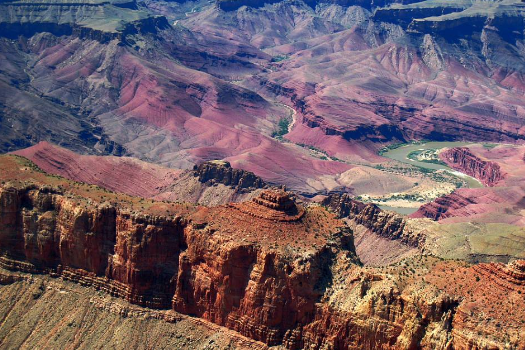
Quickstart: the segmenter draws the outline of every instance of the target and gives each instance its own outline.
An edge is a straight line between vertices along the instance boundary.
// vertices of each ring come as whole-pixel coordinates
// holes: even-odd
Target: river
[[[393,149],[389,150],[383,154],[383,156],[392,159],[408,164],[415,165],[423,168],[435,170],[446,170],[466,181],[468,188],[478,188],[483,187],[480,181],[472,177],[452,169],[446,165],[433,163],[423,162],[407,158],[409,153],[413,151],[420,150],[437,149],[457,147],[461,147],[473,144],[474,143],[460,142],[426,142],[428,143],[414,144],[409,144]]]
[[[476,179],[472,177],[452,169],[446,165],[419,161],[408,158],[408,155],[413,151],[421,150],[438,149],[456,147],[461,147],[470,145],[473,143],[463,142],[428,142],[426,143],[419,143],[417,144],[413,143],[404,145],[394,149],[389,150],[382,154],[382,156],[404,163],[413,165],[432,170],[445,170],[465,180],[468,188],[478,188],[483,187],[482,183]],[[418,210],[418,208],[397,207],[392,207],[383,205],[379,205],[380,208],[387,210],[395,211],[401,214],[408,215]]]

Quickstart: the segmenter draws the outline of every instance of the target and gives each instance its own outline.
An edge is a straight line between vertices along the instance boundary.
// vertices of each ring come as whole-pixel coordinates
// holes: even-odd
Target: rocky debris
[[[12,282],[4,285],[0,280],[0,298],[4,307],[0,309],[3,326],[0,335],[0,343],[2,348],[16,349],[20,348],[41,349],[87,348],[92,349],[110,348],[115,349],[138,349],[153,343],[155,348],[172,349],[201,349],[218,350],[251,349],[263,350],[268,348],[264,344],[254,341],[235,332],[203,320],[183,315],[172,310],[158,310],[137,306],[104,293],[98,292],[93,288],[40,274],[31,275],[0,270],[0,276],[7,276]]]
[[[225,161],[216,160],[206,162],[194,167],[193,171],[195,176],[198,177],[199,181],[206,184],[211,185],[218,183],[244,190],[262,188],[267,187],[266,183],[262,179],[251,172],[240,169],[236,169],[232,168],[229,162]]]
[[[334,210],[339,217],[344,218],[346,217],[367,228],[379,236],[393,240],[398,240],[412,247],[420,247],[424,242],[424,236],[410,230],[407,226],[406,218],[395,213],[381,210],[377,205],[371,203],[367,204],[354,200],[347,194],[332,194],[323,200],[322,204]]]
[[[444,151],[439,154],[440,158],[451,167],[477,179],[487,186],[491,187],[495,185],[500,181],[505,178],[505,175],[497,163],[483,160],[472,153],[468,148],[460,147],[455,147]]]
[[[15,274],[8,274],[0,272],[0,285],[7,285],[20,281],[27,279],[25,276],[23,276]]]

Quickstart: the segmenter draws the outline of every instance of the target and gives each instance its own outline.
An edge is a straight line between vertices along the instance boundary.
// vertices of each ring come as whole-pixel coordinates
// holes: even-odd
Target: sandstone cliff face
[[[415,247],[421,246],[424,242],[424,237],[410,230],[406,225],[406,220],[403,216],[390,212],[384,211],[374,204],[367,204],[354,200],[346,194],[340,195],[329,195],[322,203],[335,211],[338,216],[342,218],[346,217],[353,220],[358,224],[362,225],[369,229],[376,234],[382,237],[394,240],[399,240],[405,244]]]
[[[85,207],[75,200],[64,196],[59,191],[45,187],[41,188],[31,186],[19,189],[11,188],[3,189],[0,193],[1,216],[0,247],[8,258],[23,259],[33,266],[30,270],[41,271],[53,271],[73,280],[94,283],[102,288],[137,304],[155,307],[163,307],[169,304],[169,295],[173,294],[174,287],[170,280],[177,271],[178,253],[183,242],[182,231],[184,226],[182,218],[151,217],[119,212],[116,208],[108,204]]]
[[[315,225],[319,215],[325,215],[320,208],[312,213],[296,207],[287,197],[268,195],[261,200],[269,207],[254,202],[233,207],[199,210],[188,218],[139,215],[123,212],[110,205],[87,207],[57,190],[46,187],[29,186],[3,188],[0,192],[0,248],[4,255],[1,261],[3,267],[31,272],[46,272],[84,284],[93,286],[134,303],[155,308],[168,308],[171,304],[176,311],[198,316],[269,344],[281,344],[288,330],[313,320],[316,305],[327,286],[324,274],[335,255],[333,248],[342,249],[353,255],[353,245],[350,232],[334,219],[328,219],[329,226]],[[282,252],[276,249],[278,243],[271,236],[265,245],[239,241],[228,232],[232,221],[245,225],[252,220],[252,226],[247,236],[261,234],[271,235],[279,226],[282,234],[294,232],[304,234],[305,226],[315,228],[322,238],[312,240],[320,245],[327,237],[331,241],[301,258],[292,252]],[[297,250],[304,242],[295,241]]]
[[[40,272],[97,288],[110,294],[150,308],[171,309],[225,326],[255,340],[292,349],[431,349],[466,348],[460,339],[468,339],[474,321],[466,306],[459,307],[465,314],[458,320],[455,316],[462,299],[451,291],[448,295],[436,286],[444,281],[437,272],[426,277],[431,283],[420,279],[440,262],[436,259],[421,258],[409,265],[397,264],[385,270],[363,269],[355,256],[352,232],[335,217],[320,206],[303,207],[294,203],[285,191],[266,191],[252,201],[210,208],[202,207],[174,206],[169,215],[133,214],[120,204],[96,204],[49,185],[3,185],[0,191],[0,267],[34,273]],[[522,290],[522,262],[507,267],[498,265],[501,272],[486,272],[502,277],[516,295]],[[391,218],[384,221],[384,234],[396,235],[399,225],[389,224]],[[474,350],[483,348],[485,332],[469,343]],[[382,215],[368,206],[363,206],[362,218]],[[3,283],[14,283],[16,279],[6,279]],[[494,344],[502,344],[498,337]]]
[[[477,179],[487,186],[492,187],[501,180],[504,179],[505,175],[497,163],[489,161],[485,161],[476,156],[467,148],[455,147],[440,153],[440,158],[451,167]]]

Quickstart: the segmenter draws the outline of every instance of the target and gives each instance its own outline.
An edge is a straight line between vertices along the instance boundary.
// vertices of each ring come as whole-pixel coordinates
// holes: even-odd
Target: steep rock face
[[[387,212],[382,210],[374,204],[367,204],[354,200],[347,194],[340,195],[331,195],[324,199],[322,203],[335,211],[340,218],[346,217],[353,220],[357,223],[366,227],[378,235],[393,240],[398,240],[410,246],[417,247],[424,243],[424,237],[411,231],[406,225],[406,219],[392,212]]]
[[[240,189],[257,188],[262,188],[266,186],[265,182],[262,179],[251,172],[240,169],[233,169],[228,161],[210,161],[194,167],[195,176],[197,176],[200,182],[209,184],[220,183],[229,186],[236,187]]]
[[[73,280],[96,285],[105,290],[138,304],[154,307],[162,307],[168,305],[175,286],[169,281],[177,271],[178,252],[183,244],[182,230],[184,225],[180,217],[169,218],[161,217],[138,216],[120,212],[114,207],[108,204],[86,207],[76,200],[67,198],[59,191],[45,187],[40,188],[32,186],[18,189],[14,188],[2,189],[0,194],[2,231],[0,247],[8,257],[25,260],[33,266],[32,270],[53,271]],[[10,265],[9,258],[4,263]]]
[[[252,202],[213,209],[203,208],[186,218],[136,215],[121,211],[110,205],[88,207],[51,188],[31,186],[2,188],[0,193],[1,249],[5,255],[0,262],[3,267],[31,272],[48,272],[79,283],[93,286],[134,303],[155,308],[166,308],[172,301],[174,310],[195,315],[228,327],[252,338],[271,344],[281,344],[287,331],[313,320],[316,305],[327,286],[327,268],[335,258],[334,248],[341,249],[352,257],[353,245],[351,233],[337,220],[333,219],[323,222],[324,210],[320,208],[309,211],[295,205],[286,194],[269,192]],[[276,242],[289,236],[294,240],[292,252],[279,251]],[[296,254],[305,246],[307,240],[320,247],[309,252],[305,259]],[[239,242],[236,231],[245,226],[245,237],[253,241]],[[260,235],[270,236],[261,246]]]
[[[293,203],[285,192],[266,191],[252,201],[201,213],[202,217],[195,218],[187,233],[188,248],[181,257],[178,279],[178,288],[173,298],[174,310],[195,315],[226,326],[254,339],[273,345],[281,344],[299,327],[312,321],[316,312],[316,305],[328,287],[331,273],[329,267],[336,260],[337,254],[333,248],[341,249],[341,254],[353,259],[353,242],[349,229],[342,227],[333,227],[333,232],[327,237],[327,227],[313,218],[323,214],[321,208],[306,210]],[[229,224],[243,229],[241,241],[223,228]],[[290,243],[284,251],[279,248],[285,241]],[[329,239],[323,244],[323,237]],[[249,241],[260,242],[255,245]],[[333,220],[330,225],[337,224]]]
[[[523,281],[524,260],[516,260],[507,264],[497,263],[481,264],[470,267],[463,266],[447,267],[443,264],[437,264],[435,270],[449,275],[447,279],[437,282],[436,276],[427,276],[424,280],[434,284],[448,292],[456,295],[464,300],[456,309],[454,318],[451,323],[453,338],[453,347],[457,349],[502,349],[508,346],[512,348],[521,349],[525,346],[524,340],[525,331],[522,325],[525,310],[522,306],[525,289]],[[497,340],[497,335],[501,330],[503,326],[508,333],[506,338],[507,346]],[[478,337],[481,333],[484,337]]]
[[[505,175],[497,163],[483,160],[475,155],[467,148],[455,147],[440,153],[439,157],[452,168],[463,172],[477,179],[487,186],[492,187],[505,177]]]
[[[346,349],[411,348],[434,349],[463,348],[470,342],[475,349],[482,349],[484,344],[503,345],[508,334],[511,347],[520,345],[519,331],[511,326],[519,323],[520,309],[510,309],[525,287],[515,281],[520,279],[521,265],[502,268],[513,286],[507,302],[490,276],[484,277],[462,262],[444,261],[429,257],[419,257],[383,268],[361,268],[356,259],[352,232],[341,221],[318,204],[306,207],[296,204],[285,191],[266,190],[251,201],[216,207],[197,207],[149,201],[112,193],[44,174],[21,158],[10,156],[1,159],[7,166],[0,174],[3,184],[0,191],[0,265],[5,268],[33,273],[45,273],[99,289],[132,302],[152,308],[171,308],[223,325],[251,338],[290,349]],[[464,301],[468,293],[480,293],[475,281],[476,273],[483,281],[483,291],[502,299],[505,312],[490,311],[490,299],[481,304]],[[454,287],[451,278],[469,281],[469,289]],[[501,329],[478,327],[485,324],[502,325]],[[5,278],[0,283],[11,283],[16,280]],[[489,319],[484,316],[489,310],[493,318]],[[482,308],[483,312],[475,312],[474,306]]]

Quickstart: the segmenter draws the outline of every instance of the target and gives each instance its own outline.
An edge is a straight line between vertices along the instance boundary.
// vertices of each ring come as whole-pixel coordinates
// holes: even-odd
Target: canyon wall
[[[491,187],[503,179],[504,179],[505,175],[497,163],[483,160],[475,155],[467,148],[456,147],[444,151],[439,154],[440,158],[452,168],[462,172],[477,179],[485,185]]]
[[[115,39],[123,42],[128,35],[155,33],[160,30],[168,28],[169,24],[166,18],[162,16],[153,16],[139,11],[135,1],[121,2],[117,1],[103,2],[72,2],[61,4],[51,3],[40,3],[36,4],[11,1],[0,1],[0,37],[15,39],[21,36],[30,37],[38,33],[47,32],[57,36],[67,35],[107,43]],[[103,19],[105,25],[100,25]]]
[[[174,206],[168,214],[137,214],[120,204],[96,203],[64,191],[60,186],[20,184],[4,184],[0,189],[0,267],[32,273],[44,273],[101,290],[134,303],[156,309],[169,309],[213,322],[270,345],[281,345],[288,349],[430,349],[467,348],[460,339],[469,339],[462,326],[472,321],[467,313],[461,324],[454,317],[462,300],[452,293],[444,295],[434,284],[417,282],[416,277],[440,261],[421,257],[410,268],[397,265],[406,277],[391,279],[400,272],[363,269],[355,255],[352,231],[333,215],[317,204],[305,208],[296,204],[285,191],[266,190],[252,201],[215,207]],[[515,287],[514,292],[521,291],[522,265],[517,264],[500,270]],[[404,239],[396,219],[385,220],[383,233]],[[484,349],[484,334],[468,340],[471,349]],[[362,219],[374,215],[381,221],[381,214],[364,205]],[[355,206],[362,205],[345,201],[344,208]],[[15,283],[15,278],[3,282]]]
[[[431,202],[425,204],[420,207],[416,212],[411,215],[412,218],[429,218],[436,221],[449,217],[454,216],[456,210],[462,209],[471,204],[476,203],[471,199],[462,195],[457,191],[456,191],[448,195],[440,197]]]
[[[296,207],[289,199],[283,202],[280,197],[267,196],[258,201],[267,204],[268,208],[255,202],[235,207],[228,206],[214,209],[203,208],[188,216],[158,216],[134,214],[116,208],[108,203],[88,205],[52,187],[28,185],[20,187],[3,187],[0,192],[0,247],[2,253],[0,264],[3,268],[20,270],[32,273],[47,273],[83,284],[92,286],[136,304],[153,308],[169,308],[226,326],[252,338],[270,344],[280,344],[287,336],[287,332],[314,319],[317,303],[327,287],[326,272],[340,249],[353,257],[353,245],[351,233],[335,219],[329,219],[330,228],[312,224],[323,237],[331,239],[305,258],[270,247],[244,242],[236,236],[229,237],[230,221],[252,222],[253,234],[264,232],[270,235],[279,225],[282,231],[296,231],[303,235],[305,222],[314,221],[325,211],[319,208],[315,214]],[[240,230],[241,225],[232,227]]]

